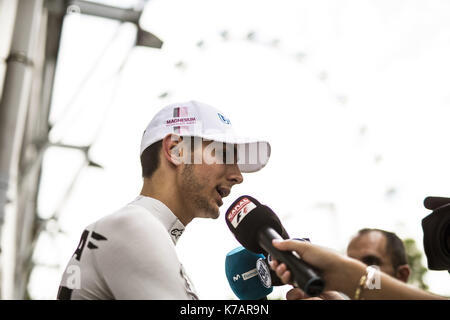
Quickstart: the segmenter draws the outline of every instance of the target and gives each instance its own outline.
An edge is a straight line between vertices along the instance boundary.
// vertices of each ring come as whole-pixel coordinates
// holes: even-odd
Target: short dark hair
[[[403,242],[395,233],[383,230],[381,229],[365,228],[358,231],[358,236],[360,236],[372,232],[380,232],[385,236],[386,240],[386,251],[389,255],[391,259],[394,270],[396,270],[399,266],[403,265],[408,264],[408,262],[405,247]]]
[[[158,168],[160,163],[160,159],[159,155],[162,148],[162,141],[164,140],[159,140],[148,147],[144,150],[140,157],[142,170],[142,178],[150,178],[153,174]],[[194,149],[194,139],[202,139],[197,137],[191,136],[180,136],[181,140],[185,140],[190,139],[191,153],[193,153]]]
[[[140,157],[141,164],[142,170],[142,178],[150,178],[157,169],[159,165],[160,160],[159,159],[160,152],[162,148],[162,140],[159,140],[148,147],[143,151]]]

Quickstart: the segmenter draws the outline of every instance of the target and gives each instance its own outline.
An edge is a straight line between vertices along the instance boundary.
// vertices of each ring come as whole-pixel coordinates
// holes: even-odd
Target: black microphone
[[[291,271],[294,286],[298,287],[310,296],[317,296],[323,291],[325,284],[311,265],[302,260],[291,252],[278,250],[272,244],[272,239],[284,239],[280,234],[288,235],[276,214],[268,207],[262,204],[252,197],[246,195],[238,198],[228,209],[225,217],[227,225],[238,241],[247,249],[255,253],[269,254],[275,259],[286,264],[287,268]]]

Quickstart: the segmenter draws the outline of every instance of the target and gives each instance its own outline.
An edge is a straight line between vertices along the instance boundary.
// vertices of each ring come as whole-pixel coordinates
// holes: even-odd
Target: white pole
[[[2,93],[4,77],[6,72],[6,63],[3,63],[9,55],[11,44],[16,13],[18,2],[17,0],[0,0],[0,62],[0,81],[0,98]]]
[[[19,162],[32,84],[33,67],[40,30],[43,5],[43,0],[19,0],[10,53],[7,59],[7,68],[4,83],[3,93],[0,104],[0,232],[3,224],[5,210],[8,206],[8,219],[12,219],[11,230],[16,230],[14,219],[16,219],[17,181]],[[13,298],[14,290],[14,268],[15,258],[17,254],[15,244],[16,235],[13,231],[6,237],[2,237],[2,298],[7,299]]]
[[[13,33],[18,3],[18,0],[0,0],[0,62],[0,85],[0,100],[2,95],[3,89],[4,80],[6,71],[6,63],[2,63],[6,60],[10,52]],[[2,299],[2,285],[3,261],[5,260],[1,251],[2,237],[1,227],[4,219],[4,215],[2,209],[0,209],[0,299]],[[5,183],[0,180],[0,190]],[[0,204],[5,203],[6,199],[0,199]],[[0,194],[0,198],[2,194],[6,197],[6,193],[1,193]]]

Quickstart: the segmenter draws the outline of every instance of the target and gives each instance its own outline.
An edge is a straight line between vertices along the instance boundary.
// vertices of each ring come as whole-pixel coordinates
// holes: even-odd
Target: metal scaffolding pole
[[[37,204],[44,152],[50,144],[48,137],[50,128],[48,121],[63,22],[67,12],[75,12],[132,23],[137,26],[136,45],[157,48],[162,47],[162,41],[152,34],[140,28],[139,21],[142,11],[118,8],[85,1],[37,0],[0,0],[0,7],[7,1],[18,4],[11,46],[7,60],[7,68],[0,105],[0,240],[0,291],[0,299],[26,299],[28,281],[34,265],[32,257],[39,234],[45,227],[46,222],[38,218]],[[86,162],[91,165],[90,159]]]
[[[2,258],[2,293],[6,296],[2,298],[13,298],[14,278],[11,274],[14,270],[15,258],[18,253],[13,243],[16,236],[16,215],[18,188],[19,161],[25,129],[33,78],[33,68],[35,61],[41,23],[43,4],[43,0],[21,0],[18,4],[17,13],[10,54],[7,60],[7,68],[3,93],[0,107],[0,223],[3,224],[5,209],[10,208],[8,214],[12,221],[12,235],[3,241],[2,256],[8,251],[8,258]]]
[[[6,60],[9,54],[10,50],[17,7],[18,3],[17,0],[0,0],[0,99],[2,95],[3,85],[6,69]]]
[[[9,55],[11,47],[12,39],[13,34],[18,2],[17,0],[0,0],[0,58],[1,62],[0,67],[0,100],[1,100],[3,89],[3,85],[5,77],[6,71],[6,60]],[[3,223],[4,217],[4,213],[0,208],[0,300],[2,296],[2,272],[3,272],[2,268],[4,259],[1,250],[1,243],[2,236],[1,227]],[[2,187],[2,183],[5,183],[0,180],[0,190]],[[0,199],[0,203],[3,203],[5,200]]]

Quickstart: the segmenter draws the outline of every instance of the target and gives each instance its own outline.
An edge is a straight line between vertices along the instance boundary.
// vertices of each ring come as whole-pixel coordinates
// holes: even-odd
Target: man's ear
[[[167,134],[162,141],[162,150],[164,158],[170,163],[176,166],[181,164],[183,162],[182,137],[178,135],[174,134]]]
[[[396,278],[406,283],[408,281],[411,270],[409,266],[410,265],[405,264],[398,267],[396,271]]]

